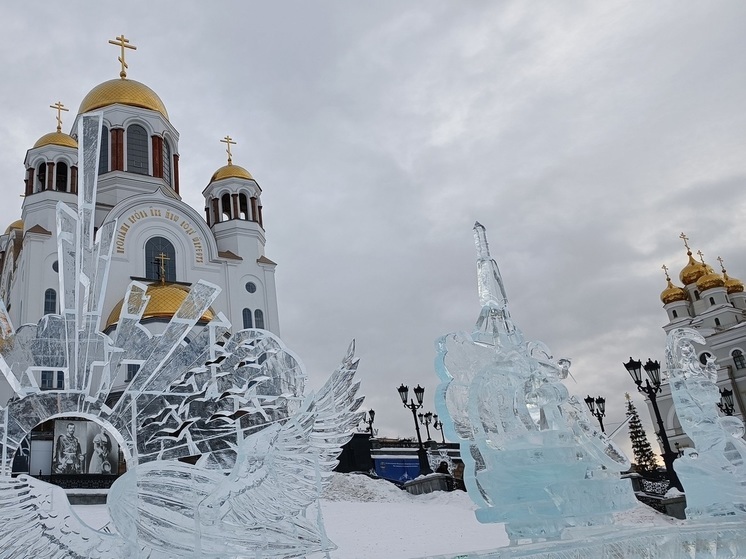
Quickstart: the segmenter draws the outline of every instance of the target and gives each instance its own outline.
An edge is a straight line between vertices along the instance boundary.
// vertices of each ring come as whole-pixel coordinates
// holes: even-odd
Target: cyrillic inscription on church
[[[199,264],[204,263],[204,253],[203,242],[197,231],[197,228],[188,220],[168,210],[156,208],[148,208],[135,210],[121,220],[121,224],[117,230],[115,242],[116,254],[124,254],[126,237],[129,231],[133,225],[142,220],[149,219],[156,219],[165,220],[177,224],[180,229],[188,236],[195,251],[195,261]]]

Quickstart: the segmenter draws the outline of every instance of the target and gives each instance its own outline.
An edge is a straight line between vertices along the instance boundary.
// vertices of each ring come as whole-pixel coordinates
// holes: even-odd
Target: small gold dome
[[[667,278],[667,286],[661,293],[660,298],[664,305],[674,302],[680,301],[684,301],[688,299],[687,293],[683,288],[673,285],[670,279],[671,278]]]
[[[174,284],[162,284],[158,283],[149,285],[146,292],[150,299],[142,315],[142,319],[155,318],[169,319],[174,316],[187,296],[189,291],[186,287]],[[118,322],[121,310],[124,300],[121,300],[115,305],[108,318],[104,329]],[[210,322],[215,316],[213,309],[209,309],[200,317],[200,322]]]
[[[55,131],[44,135],[34,144],[33,148],[37,148],[48,145],[55,145],[77,149],[78,147],[77,141],[69,135],[59,131]]]
[[[705,291],[712,288],[719,287],[723,287],[725,283],[723,277],[719,274],[715,273],[708,265],[708,273],[699,278],[696,283],[697,287],[700,291]]]
[[[695,260],[692,255],[691,251],[688,251],[687,254],[689,259],[688,263],[681,271],[679,275],[680,280],[685,286],[694,283],[705,275],[712,272],[712,269]]]
[[[169,117],[164,104],[155,92],[145,85],[134,80],[124,79],[114,79],[102,83],[92,89],[85,97],[81,103],[79,110],[79,114],[115,104],[121,104],[148,109],[159,112],[167,121]]]
[[[212,176],[210,182],[214,182],[220,180],[230,178],[237,178],[249,180],[253,180],[252,175],[247,170],[240,166],[230,163],[218,169]]]
[[[22,231],[24,227],[24,223],[22,219],[18,219],[10,224],[6,229],[5,232],[6,235],[11,232],[12,229],[20,230]]]

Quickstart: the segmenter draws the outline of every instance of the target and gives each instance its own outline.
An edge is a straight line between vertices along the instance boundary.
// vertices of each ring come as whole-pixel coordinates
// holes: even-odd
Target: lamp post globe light
[[[598,420],[602,432],[605,433],[603,422],[603,417],[605,417],[605,398],[599,396],[594,399],[589,394],[584,400],[590,412]]]
[[[445,441],[443,429],[443,424],[439,419],[437,414],[434,414],[433,417],[434,420],[433,425],[434,429],[441,432],[442,442],[445,445]]]
[[[423,445],[417,415],[417,410],[423,406],[424,390],[419,384],[413,391],[416,398],[410,400],[407,404],[409,388],[403,384],[398,388],[398,392],[404,407],[411,410],[413,416],[418,442],[418,456],[420,475],[426,475],[432,473],[427,457],[426,451]],[[415,404],[415,399],[418,401]]]
[[[426,430],[427,438],[427,442],[430,442],[432,440],[429,431],[429,426],[432,421],[433,413],[431,412],[424,413],[424,415],[421,411],[418,415],[421,424],[426,426]]]
[[[729,389],[721,389],[720,392],[721,398],[718,406],[723,413],[728,416],[733,416],[735,409],[734,404],[733,391]]]
[[[646,395],[652,405],[658,427],[658,436],[662,443],[664,451],[662,455],[666,469],[667,476],[672,486],[683,492],[683,487],[673,467],[674,460],[678,457],[678,453],[672,451],[659,410],[656,397],[661,390],[660,369],[660,362],[649,359],[645,364],[630,357],[629,361],[623,365],[635,383],[639,392]],[[647,377],[643,387],[642,370],[646,371]]]
[[[375,417],[375,410],[371,409],[368,412],[368,417],[363,417],[363,421],[367,426],[365,430],[370,433],[370,436],[373,437],[374,433],[373,425]]]

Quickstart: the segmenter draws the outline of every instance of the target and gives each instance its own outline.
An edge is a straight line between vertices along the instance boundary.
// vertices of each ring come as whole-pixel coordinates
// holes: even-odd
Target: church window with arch
[[[242,312],[243,326],[244,329],[253,328],[252,317],[252,313],[251,309],[244,308]]]
[[[37,182],[35,192],[40,192],[44,190],[46,186],[46,172],[47,166],[45,162],[43,162],[38,165],[36,176],[37,178]]]
[[[223,220],[232,220],[231,198],[230,194],[226,193],[221,196],[221,202],[222,216]]]
[[[263,312],[258,309],[254,311],[254,316],[255,328],[261,329],[265,328]]]
[[[55,314],[57,311],[57,295],[54,289],[49,288],[45,291],[44,298],[44,315],[51,314]]]
[[[145,128],[137,124],[132,124],[127,129],[127,138],[126,142],[127,148],[127,172],[149,175],[148,140],[148,136]]]
[[[732,355],[736,369],[742,369],[746,368],[746,359],[743,354],[741,350],[736,349],[732,353]]]
[[[176,282],[176,253],[173,245],[169,240],[162,237],[152,237],[145,243],[145,263],[146,279],[153,280],[158,280],[162,279],[168,282]],[[162,268],[165,273],[165,277],[161,278],[161,272]]]

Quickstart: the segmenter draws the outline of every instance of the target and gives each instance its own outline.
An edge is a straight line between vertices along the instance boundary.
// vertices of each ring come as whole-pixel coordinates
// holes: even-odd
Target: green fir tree
[[[626,416],[630,418],[628,429],[634,455],[634,459],[638,471],[647,472],[653,472],[658,466],[657,461],[640,420],[638,413],[628,393],[625,396],[627,400]]]

